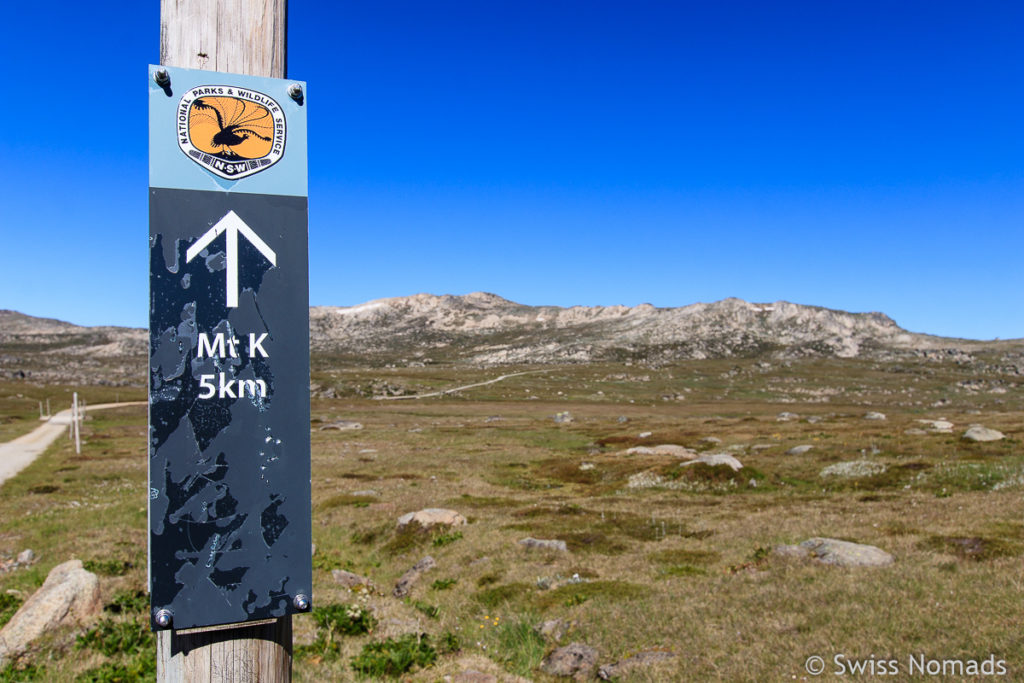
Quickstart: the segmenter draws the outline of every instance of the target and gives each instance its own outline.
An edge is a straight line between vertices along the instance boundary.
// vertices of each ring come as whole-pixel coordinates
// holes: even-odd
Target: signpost
[[[310,489],[307,198],[305,84],[296,81],[159,66],[149,67],[150,132],[150,580],[153,628],[159,632],[158,676],[160,680],[288,680],[290,676],[290,615],[312,609]],[[273,663],[239,662],[240,648],[225,647],[221,656],[201,648],[238,638],[239,624],[249,627],[243,638],[276,642],[280,654]],[[227,631],[210,628],[233,624]]]

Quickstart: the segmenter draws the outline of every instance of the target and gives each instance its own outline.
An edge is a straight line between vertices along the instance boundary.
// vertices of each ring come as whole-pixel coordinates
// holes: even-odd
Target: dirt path
[[[456,392],[467,389],[492,384],[513,377],[530,374],[549,372],[551,370],[536,370],[514,373],[500,376],[490,380],[452,388],[434,392],[412,395],[390,396],[374,396],[373,400],[407,400],[439,396]]]
[[[11,441],[0,444],[0,485],[17,474],[32,462],[52,443],[65,433],[71,422],[71,408],[59,412],[34,430]],[[83,412],[129,406],[146,405],[148,402],[128,402],[88,405]]]

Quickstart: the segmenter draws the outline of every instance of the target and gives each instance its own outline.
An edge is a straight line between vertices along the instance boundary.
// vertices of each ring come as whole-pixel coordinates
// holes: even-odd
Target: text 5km
[[[201,374],[199,384],[202,391],[197,397],[198,399],[225,398],[243,398],[247,394],[253,397],[265,398],[267,393],[267,383],[261,379],[234,379],[222,372],[217,374]]]

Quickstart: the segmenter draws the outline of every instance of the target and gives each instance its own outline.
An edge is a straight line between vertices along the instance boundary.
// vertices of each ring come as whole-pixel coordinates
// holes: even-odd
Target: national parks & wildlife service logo
[[[209,85],[192,88],[182,96],[178,106],[176,119],[178,144],[182,151],[196,163],[222,178],[236,180],[263,171],[281,159],[285,151],[286,128],[285,115],[280,105],[268,95],[248,89],[224,85]]]

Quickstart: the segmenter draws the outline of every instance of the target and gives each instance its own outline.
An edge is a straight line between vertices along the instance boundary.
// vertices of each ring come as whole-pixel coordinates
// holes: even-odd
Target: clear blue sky
[[[913,331],[974,338],[1024,337],[1024,50],[1021,45],[1024,5],[1010,2],[475,2],[290,2],[289,76],[309,81],[311,304],[351,305],[378,297],[485,290],[527,304],[677,306],[735,296],[754,301],[786,300],[854,311],[882,311]],[[147,325],[147,64],[158,62],[159,8],[153,1],[16,3],[6,7],[0,29],[3,129],[0,135],[0,307],[85,324]]]

